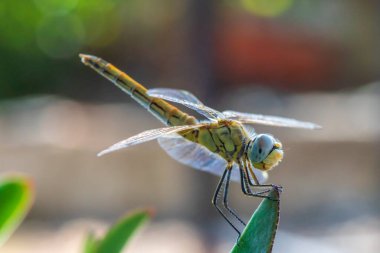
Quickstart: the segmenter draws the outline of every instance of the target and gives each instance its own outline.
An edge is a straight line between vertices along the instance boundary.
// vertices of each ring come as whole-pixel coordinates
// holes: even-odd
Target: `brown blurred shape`
[[[216,67],[217,75],[229,84],[237,84],[262,83],[291,90],[307,90],[331,88],[331,85],[336,85],[342,64],[342,51],[332,42],[316,36],[311,36],[311,32],[303,31],[299,28],[288,24],[284,25],[277,22],[257,20],[251,17],[232,18],[228,17],[216,25],[215,39],[216,43],[215,50]]]

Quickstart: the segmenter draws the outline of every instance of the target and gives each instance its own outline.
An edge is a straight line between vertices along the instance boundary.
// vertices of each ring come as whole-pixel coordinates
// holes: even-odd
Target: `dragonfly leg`
[[[242,167],[243,168],[246,175],[248,179],[248,181],[249,185],[254,186],[254,185],[258,185],[259,183],[258,179],[257,178],[253,172],[251,165],[248,159],[246,158],[244,161],[244,163]],[[249,168],[252,175],[253,180],[254,178],[255,183],[252,182],[251,177],[248,176],[249,175],[248,168]]]
[[[223,204],[226,209],[242,224],[245,226],[246,224],[236,213],[235,211],[228,206],[228,195],[230,179],[231,175],[231,171],[232,167],[228,169],[227,174],[226,184],[223,199]]]
[[[262,188],[266,190],[259,191],[256,191],[257,194],[262,194],[269,193],[273,188],[277,188],[280,191],[282,191],[282,186],[271,184],[260,184],[253,171],[250,165],[249,166],[249,172],[246,166],[244,167],[243,167],[245,174],[246,178],[248,178],[248,182],[251,190],[252,188],[258,189]],[[252,177],[256,183],[256,184],[253,183],[250,178],[251,178],[249,175],[250,175],[251,173]]]
[[[246,173],[246,175],[252,175],[252,177],[254,180],[256,184],[255,184],[251,181],[251,177],[247,176],[247,177],[249,180],[249,184],[255,188],[266,188],[270,187],[269,192],[272,188],[276,188],[278,191],[282,192],[282,186],[278,185],[271,184],[269,185],[264,185],[260,184],[260,183],[257,178],[252,168],[251,164],[248,159],[246,159],[244,168]],[[266,192],[268,191],[263,191]]]
[[[240,166],[241,183],[241,187],[244,194],[248,196],[252,196],[262,198],[267,198],[276,201],[279,199],[274,199],[268,196],[269,192],[274,188],[276,188],[280,191],[281,191],[282,187],[274,185],[264,185],[258,184],[254,185],[250,185],[248,172],[246,166]]]
[[[227,199],[228,193],[229,184],[231,169],[231,167],[227,167],[224,172],[219,182],[212,200],[213,205],[215,206],[218,211],[222,216],[238,234],[240,238],[241,232],[240,230],[239,230],[222,210],[221,206],[219,206],[221,195],[223,195],[223,207],[228,210],[229,213],[234,217],[241,223],[245,226],[245,224],[237,215],[233,210],[229,208],[228,203],[228,197]]]
[[[247,195],[253,195],[253,194],[250,187],[249,186],[249,180],[246,173],[246,169],[245,171],[244,168],[240,167],[239,170],[240,170],[241,188],[244,194]],[[260,197],[264,198],[265,197],[257,194],[258,196],[256,197]]]

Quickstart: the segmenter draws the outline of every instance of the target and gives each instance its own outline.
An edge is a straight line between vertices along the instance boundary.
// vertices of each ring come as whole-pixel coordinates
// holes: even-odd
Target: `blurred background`
[[[37,199],[31,212],[20,228],[0,251],[4,253],[37,252],[80,253],[85,232],[93,228],[99,233],[124,213],[137,207],[155,207],[156,217],[125,252],[229,252],[236,239],[236,234],[210,204],[218,178],[186,167],[171,159],[153,142],[98,158],[97,152],[120,140],[144,130],[160,127],[160,123],[109,82],[80,63],[77,53],[90,53],[101,57],[114,64],[148,87],[169,87],[189,90],[210,106],[219,110],[227,109],[289,117],[315,122],[323,126],[319,132],[256,126],[256,131],[272,133],[284,143],[285,160],[270,173],[269,183],[283,185],[280,228],[275,243],[274,252],[378,252],[380,245],[379,146],[380,70],[380,2],[368,0],[299,1],[291,0],[185,0],[181,1],[167,0],[156,1],[140,0],[20,0],[0,2],[0,173],[21,172],[31,175],[35,180]],[[233,184],[230,203],[247,220],[260,202],[242,195],[238,184]]]

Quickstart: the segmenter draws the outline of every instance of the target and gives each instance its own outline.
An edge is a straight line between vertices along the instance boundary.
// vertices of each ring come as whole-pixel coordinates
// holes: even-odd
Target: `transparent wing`
[[[167,135],[169,136],[159,137],[158,141],[161,147],[174,159],[181,163],[202,171],[208,172],[212,174],[221,176],[227,166],[227,161],[218,155],[210,151],[206,148],[200,145],[193,142],[187,140],[179,136],[171,135]],[[231,174],[231,179],[234,181],[240,182],[240,174],[239,169],[237,164],[234,164]],[[260,183],[264,182],[267,178],[267,173],[256,169],[253,169]]]
[[[304,122],[289,118],[285,118],[276,116],[263,115],[246,113],[231,111],[224,111],[223,113],[226,118],[236,120],[246,124],[258,124],[274,126],[285,127],[297,128],[312,129],[318,129],[322,127],[318,125],[310,122]]]
[[[145,131],[129,138],[119,142],[100,152],[98,155],[99,156],[115,151],[120,149],[125,148],[142,143],[156,139],[162,136],[163,136],[175,133],[186,130],[195,129],[193,128],[198,128],[207,124],[208,123],[202,123],[200,124],[190,125],[180,126],[176,126],[154,129]]]
[[[226,118],[222,113],[204,105],[202,102],[191,93],[187,91],[167,88],[157,88],[148,90],[147,94],[152,97],[158,98],[176,103],[181,104],[199,113],[207,118],[211,120],[215,120],[219,118]]]
[[[149,89],[148,91],[148,95],[155,97],[159,97],[163,99],[165,97],[186,101],[195,104],[203,105],[203,103],[193,94],[185,90],[166,88],[156,88],[154,89]]]
[[[254,139],[255,135],[256,137],[256,132],[254,128],[250,125],[244,124],[243,126],[249,137],[249,138]]]

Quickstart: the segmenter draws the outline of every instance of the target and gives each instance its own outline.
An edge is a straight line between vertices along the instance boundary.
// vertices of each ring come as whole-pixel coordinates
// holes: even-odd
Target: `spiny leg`
[[[227,200],[228,188],[228,184],[226,185],[225,183],[229,176],[228,177],[228,172],[232,171],[231,170],[231,167],[227,167],[224,172],[218,184],[214,195],[212,201],[213,204],[222,216],[238,234],[240,238],[241,233],[239,230],[232,222],[222,210],[218,204],[219,202],[221,190],[223,190],[223,196],[224,201],[223,202],[223,206],[236,218],[244,225],[245,225],[239,217],[230,209],[229,209],[228,205],[225,200]],[[227,189],[227,194],[226,191],[226,187]]]
[[[246,172],[242,166],[240,164],[239,168],[241,183],[241,188],[244,194],[246,195],[255,196],[264,198],[265,197],[257,194],[252,193],[250,186],[249,188],[248,178],[246,174]]]
[[[228,169],[226,169],[223,174],[218,184],[212,200],[212,204],[215,206],[218,211],[222,216],[239,235],[239,237],[241,233],[240,232],[232,223],[222,211],[218,205],[217,205],[219,197],[220,190],[224,182]]]
[[[248,196],[252,196],[262,198],[270,198],[267,196],[261,194],[267,193],[271,190],[262,191],[258,192],[252,191],[252,190],[248,182],[248,178],[244,169],[242,168],[240,169],[241,181],[241,188],[244,194]]]
[[[252,196],[262,198],[267,198],[272,200],[276,200],[277,199],[273,199],[267,195],[264,194],[271,192],[270,191],[277,186],[271,185],[259,185],[261,184],[250,186],[249,181],[249,177],[248,172],[246,168],[242,162],[241,164],[240,162],[239,167],[241,178],[241,187],[244,194],[248,196]],[[256,192],[258,191],[252,191],[252,188],[265,188],[271,187],[269,189],[262,191]]]
[[[254,172],[251,164],[247,156],[245,156],[243,161],[244,161],[243,167],[247,176],[249,185],[252,186],[259,188],[260,187],[269,187],[274,188],[272,187],[281,188],[283,187],[276,185],[269,184],[271,185],[264,185],[260,184],[260,183],[257,178]],[[254,183],[253,183],[250,176],[248,175],[251,175],[253,180],[256,182]]]
[[[227,175],[226,183],[224,191],[223,203],[225,208],[241,223],[245,226],[246,224],[236,213],[235,211],[228,206],[228,196],[229,186],[231,175],[231,171],[232,167],[230,168],[228,168]]]
[[[254,172],[251,164],[247,157],[245,158],[246,168],[248,168],[249,170],[249,174],[247,169],[246,170],[248,175],[251,174],[257,184],[255,185],[253,185],[251,181],[250,181],[251,185],[257,188],[264,187],[270,187],[271,189],[275,188],[279,191],[282,191],[282,186],[278,185],[270,184],[264,185],[260,184]],[[248,178],[250,179],[250,177]]]
[[[253,186],[255,185],[259,185],[259,182],[257,178],[253,172],[252,168],[249,161],[247,157],[245,157],[242,163],[244,164],[240,165],[244,168],[244,172],[246,173],[248,180],[249,185]],[[252,182],[251,177],[247,176],[249,175],[247,167],[250,171],[253,179],[255,182],[255,183]]]
[[[252,189],[255,188],[266,188],[266,190],[257,191],[253,191],[255,192],[255,194],[261,195],[267,193],[271,192],[269,191],[274,187],[271,185],[262,185],[257,178],[251,166],[250,167],[250,162],[247,160],[246,159],[243,167],[242,167],[244,175],[247,180],[245,180],[246,187],[247,187],[249,192],[252,192]],[[251,177],[256,182],[254,183],[252,182]],[[249,168],[249,172],[248,170]],[[269,186],[269,190],[268,188]]]

